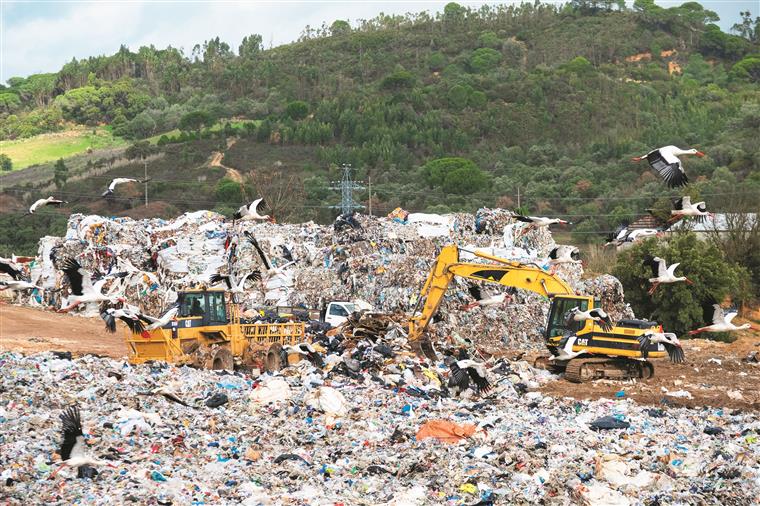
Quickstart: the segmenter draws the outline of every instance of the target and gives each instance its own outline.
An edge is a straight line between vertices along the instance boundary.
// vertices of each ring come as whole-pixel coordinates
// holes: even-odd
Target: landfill
[[[353,377],[315,368],[305,360],[274,375],[251,376],[243,372],[226,373],[160,364],[132,366],[125,361],[87,356],[71,359],[48,352],[29,356],[8,352],[0,355],[0,495],[7,504],[313,505],[536,504],[632,505],[637,504],[756,504],[760,493],[760,423],[754,413],[719,409],[692,410],[680,407],[646,408],[626,398],[583,401],[546,397],[533,388],[554,378],[549,372],[532,368],[525,361],[502,361],[488,372],[495,387],[487,396],[455,398],[439,395],[429,375],[420,375],[417,359],[398,352],[375,373],[363,371]],[[74,403],[80,408],[88,452],[112,465],[98,467],[94,477],[78,478],[75,470],[64,468],[51,478],[60,465],[60,412]],[[171,383],[188,407],[149,393],[153,386]],[[374,376],[398,368],[407,381],[393,385]],[[228,402],[210,407],[208,400],[223,396]],[[437,374],[447,369],[443,362],[429,366]]]
[[[175,301],[178,290],[195,286],[209,286],[213,273],[243,275],[255,269],[265,273],[260,282],[249,282],[241,302],[245,310],[276,306],[297,306],[321,310],[331,300],[358,300],[368,302],[377,312],[414,312],[420,290],[441,247],[452,242],[461,246],[461,262],[486,262],[473,253],[477,251],[549,269],[548,254],[556,245],[547,228],[525,230],[525,224],[516,221],[503,209],[480,209],[475,215],[463,213],[440,215],[395,211],[387,217],[351,216],[350,220],[340,219],[331,227],[310,222],[298,224],[233,222],[211,211],[189,212],[173,220],[116,218],[75,214],[70,217],[65,237],[42,237],[36,261],[30,264],[31,279],[45,289],[42,295],[35,293],[21,301],[26,304],[59,306],[64,302],[66,277],[56,268],[64,258],[75,258],[87,271],[100,273],[129,272],[129,276],[107,283],[107,291],[124,294],[128,302],[147,314],[158,315]],[[513,294],[505,305],[464,309],[473,299],[464,280],[456,279],[449,289],[429,334],[435,339],[474,343],[490,353],[505,346],[533,349],[543,349],[542,337],[549,306],[548,298],[529,292]],[[582,265],[562,264],[556,272],[578,292],[598,296],[613,319],[631,318],[634,314],[624,301],[621,283],[610,275],[584,280]],[[265,263],[248,237],[254,237],[267,257]],[[482,288],[496,294],[506,288],[490,283]],[[86,316],[97,316],[96,306],[83,310]]]

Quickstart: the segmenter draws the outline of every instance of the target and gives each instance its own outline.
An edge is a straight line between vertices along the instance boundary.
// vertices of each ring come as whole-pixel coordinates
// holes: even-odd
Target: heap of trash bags
[[[24,302],[61,307],[67,294],[65,276],[56,268],[64,258],[75,258],[88,271],[102,273],[126,272],[130,274],[107,285],[111,293],[124,293],[128,302],[148,314],[158,315],[175,301],[177,291],[188,287],[209,286],[213,273],[233,274],[238,278],[256,269],[262,274],[260,281],[249,280],[241,302],[246,310],[277,306],[297,306],[319,310],[330,301],[363,300],[380,312],[413,312],[421,289],[441,247],[454,242],[462,248],[461,261],[486,262],[473,254],[475,250],[549,269],[547,255],[556,244],[547,228],[529,229],[503,209],[480,209],[475,215],[463,213],[441,215],[405,212],[399,209],[382,219],[364,215],[340,216],[331,227],[310,222],[298,224],[233,222],[211,211],[189,212],[173,220],[117,218],[73,214],[69,220],[65,237],[42,237],[37,258],[31,265],[31,278],[47,290],[42,294],[33,294]],[[430,332],[435,336],[479,343],[481,347],[496,348],[508,345],[539,348],[550,302],[535,293],[518,292],[505,305],[464,309],[472,300],[467,281],[457,278],[449,289]],[[625,304],[621,285],[612,275],[583,281],[581,264],[562,264],[556,272],[579,292],[600,296],[605,310],[615,319],[633,317],[630,307]],[[506,289],[496,284],[483,284],[482,290],[496,294]],[[97,308],[88,309],[95,317]]]
[[[760,423],[754,413],[710,408],[695,410],[672,406],[644,407],[626,398],[585,401],[547,397],[536,389],[554,376],[523,361],[489,360],[487,376],[493,388],[480,395],[469,389],[459,396],[446,394],[446,362],[427,363],[383,341],[384,349],[372,346],[322,354],[325,366],[315,367],[305,359],[273,375],[250,376],[244,372],[212,371],[158,364],[133,366],[121,360],[47,352],[29,356],[13,353],[0,353],[0,390],[5,400],[0,405],[0,495],[10,504],[240,504],[249,506],[292,504],[410,505],[573,504],[627,506],[637,504],[754,504],[760,494]],[[103,461],[78,477],[76,469],[60,468],[61,412],[74,404],[80,409],[87,454]],[[156,392],[159,387],[172,389],[174,399]]]

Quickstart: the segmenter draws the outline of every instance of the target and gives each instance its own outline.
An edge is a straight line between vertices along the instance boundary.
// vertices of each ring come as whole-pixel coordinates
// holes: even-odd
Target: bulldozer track
[[[651,378],[654,374],[654,368],[651,362],[627,359],[599,357],[601,358],[578,358],[570,360],[566,365],[565,372],[565,377],[568,381],[576,383],[582,383],[597,379],[613,379],[617,380],[636,379],[646,379]]]

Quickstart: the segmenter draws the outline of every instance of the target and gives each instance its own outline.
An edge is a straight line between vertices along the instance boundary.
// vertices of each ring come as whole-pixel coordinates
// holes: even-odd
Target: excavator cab
[[[563,336],[568,332],[577,332],[581,327],[567,328],[565,321],[565,317],[566,313],[577,306],[581,311],[586,311],[601,306],[600,300],[591,297],[583,296],[575,296],[559,295],[553,297],[546,330],[545,337],[548,340],[554,337]]]

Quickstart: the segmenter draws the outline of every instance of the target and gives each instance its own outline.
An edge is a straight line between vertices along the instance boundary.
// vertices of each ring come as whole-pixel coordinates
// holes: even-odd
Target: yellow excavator
[[[648,378],[654,375],[654,368],[651,362],[643,360],[638,337],[647,332],[659,332],[663,329],[655,322],[639,320],[621,320],[607,332],[590,319],[580,323],[580,327],[569,328],[565,317],[568,311],[576,307],[583,311],[598,308],[601,302],[591,296],[576,295],[565,281],[537,266],[518,263],[476,251],[470,253],[494,263],[468,263],[459,261],[460,250],[455,244],[443,247],[422,288],[417,306],[410,320],[408,337],[414,351],[432,358],[436,353],[425,334],[431,320],[436,312],[448,287],[455,277],[495,283],[510,287],[532,291],[549,299],[551,303],[545,334],[546,346],[555,358],[559,353],[560,343],[566,335],[573,334],[578,337],[571,351],[577,352],[585,349],[585,354],[569,360],[549,360],[550,357],[538,357],[536,366],[565,372],[565,378],[573,382],[581,382],[604,378],[615,379]],[[648,349],[648,358],[661,358],[668,355],[661,344],[651,344]],[[424,299],[422,308],[418,315],[419,305]]]

